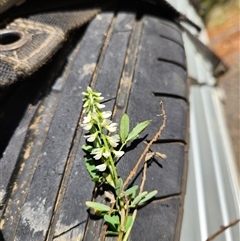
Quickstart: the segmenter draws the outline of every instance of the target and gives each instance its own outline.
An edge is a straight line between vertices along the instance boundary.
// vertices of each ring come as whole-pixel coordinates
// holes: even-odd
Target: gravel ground
[[[224,75],[219,78],[219,85],[224,89],[226,96],[225,110],[227,122],[232,143],[236,159],[239,172],[240,172],[240,104],[240,75],[239,71],[240,67],[240,27],[239,25],[240,21],[239,4],[236,3],[229,6],[224,7],[215,9],[213,13],[210,17],[208,27],[208,31],[210,39],[210,46],[214,51],[218,55],[222,58],[225,63],[229,66],[229,71]]]

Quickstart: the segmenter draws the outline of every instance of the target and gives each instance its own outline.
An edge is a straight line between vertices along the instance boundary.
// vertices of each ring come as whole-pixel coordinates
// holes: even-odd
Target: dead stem
[[[216,238],[216,237],[222,233],[227,229],[235,225],[239,222],[240,222],[240,219],[236,219],[238,220],[235,220],[231,222],[226,226],[221,227],[221,229],[207,239],[206,241],[211,241]]]
[[[139,191],[139,194],[143,192],[143,190],[146,179],[147,164],[147,162],[145,159],[143,170],[143,174],[141,183]]]
[[[106,233],[108,226],[107,224],[104,224],[102,235],[101,241],[104,241],[105,239]],[[112,215],[111,214],[115,205],[115,202],[111,202],[111,205],[110,210],[108,214],[108,215]]]
[[[160,107],[162,111],[162,114],[159,116],[163,116],[163,122],[159,130],[152,139],[147,145],[145,149],[141,155],[135,166],[126,179],[124,183],[123,187],[127,187],[126,186],[132,178],[133,178],[137,171],[140,164],[145,156],[149,150],[152,144],[157,141],[166,125],[166,119],[167,119],[163,104],[163,102],[160,102]],[[143,188],[145,181],[144,179],[142,179],[141,188]],[[147,168],[147,164],[145,161],[144,167]],[[145,174],[143,173],[145,175],[145,179],[146,179],[146,171],[145,169]]]

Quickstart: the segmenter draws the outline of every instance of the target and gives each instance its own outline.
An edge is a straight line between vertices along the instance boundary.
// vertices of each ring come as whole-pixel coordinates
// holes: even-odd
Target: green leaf
[[[132,207],[136,207],[134,206],[138,205],[138,203],[149,193],[146,191],[144,192],[143,192],[136,197],[132,202],[130,206]]]
[[[111,174],[109,174],[105,177],[107,182],[107,183],[113,187],[114,188],[115,188],[115,184],[112,178]]]
[[[120,220],[118,215],[114,215],[110,217],[114,218],[113,219],[115,224],[120,224]]]
[[[87,201],[86,204],[87,206],[95,210],[95,211],[102,212],[109,212],[110,208],[110,207],[104,204],[99,203],[90,201]]]
[[[133,140],[137,138],[141,132],[145,130],[147,126],[151,123],[151,120],[147,120],[145,121],[144,121],[136,125],[133,129],[129,134],[126,140],[126,142],[132,141]]]
[[[138,205],[143,205],[148,201],[154,197],[158,192],[159,191],[156,190],[152,191],[145,196],[139,203]]]
[[[89,153],[93,150],[93,146],[89,145],[82,145],[82,150],[86,152],[90,152]]]
[[[132,216],[128,216],[125,226],[125,230],[127,233],[127,231],[132,225],[133,221],[133,217]]]
[[[135,185],[130,188],[124,191],[125,195],[128,196],[134,193],[134,191],[135,193],[138,188],[138,185]],[[123,194],[121,194],[120,197],[123,197]]]
[[[112,236],[118,236],[119,232],[120,231],[112,231],[108,230],[106,233],[107,235]]]
[[[136,196],[136,192],[137,191],[133,192],[131,196],[131,200],[134,200]]]
[[[121,191],[122,193],[123,186],[123,182],[122,178],[118,178],[118,180],[116,186],[116,195],[119,196],[120,196]]]
[[[119,227],[120,223],[119,216],[115,215],[112,216],[108,215],[104,215],[104,220],[105,220],[112,231],[117,231]]]
[[[128,136],[129,132],[129,118],[127,114],[123,114],[123,115],[120,122],[120,137],[121,143],[125,143],[126,140]]]
[[[94,164],[94,160],[90,157],[86,157],[88,156],[84,157],[84,159],[87,170],[91,177],[93,181],[95,181],[99,180],[100,177],[96,168]]]

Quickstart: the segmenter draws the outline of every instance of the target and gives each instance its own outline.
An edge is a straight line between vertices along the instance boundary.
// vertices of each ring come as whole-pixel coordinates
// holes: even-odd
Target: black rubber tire
[[[187,169],[188,117],[188,86],[185,62],[185,53],[180,29],[173,22],[148,14],[139,17],[139,13],[122,10],[116,13],[108,12],[100,14],[85,28],[74,34],[48,65],[21,84],[6,100],[1,109],[1,170],[3,174],[1,178],[1,215],[2,239],[6,241],[82,240],[87,241],[99,240],[102,230],[102,222],[88,217],[85,201],[91,200],[94,186],[85,169],[81,147],[85,141],[81,127],[82,93],[89,84],[107,99],[106,110],[113,110],[115,121],[119,121],[120,116],[126,111],[130,117],[132,125],[144,120],[152,119],[152,125],[141,135],[140,140],[150,140],[158,130],[163,121],[159,104],[162,100],[167,117],[166,125],[158,141],[150,149],[167,155],[167,160],[156,158],[149,164],[145,190],[158,190],[157,199],[139,211],[131,236],[131,241],[179,240],[181,228]],[[146,145],[140,141],[133,144],[118,165],[119,173],[125,178]],[[133,183],[141,183],[141,169],[136,177]]]

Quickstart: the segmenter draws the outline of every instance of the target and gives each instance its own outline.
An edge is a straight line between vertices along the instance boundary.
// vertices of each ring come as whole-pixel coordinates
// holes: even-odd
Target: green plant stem
[[[137,214],[137,210],[136,208],[133,212],[132,218],[133,216],[132,224],[131,225],[124,236],[123,241],[128,241],[128,238],[130,234],[132,228]]]
[[[125,213],[125,209],[121,207],[120,215],[121,221],[120,230],[118,236],[118,241],[122,241],[123,240],[124,230],[124,225],[126,220]]]
[[[111,169],[110,169],[112,177],[113,177],[113,179],[115,186],[117,185],[118,177],[116,170],[116,168],[112,157],[111,154],[110,154],[109,158],[108,158],[110,163]],[[106,139],[104,134],[102,130],[101,124],[100,124],[99,120],[97,120],[97,124],[100,132],[101,134],[102,139],[106,148],[108,152],[111,153]]]
[[[123,142],[119,150],[120,152],[123,148],[127,143],[128,142],[124,142],[124,144]]]
[[[110,155],[109,158],[108,158],[110,162],[110,164],[112,168],[113,173],[112,173],[113,175],[113,179],[116,187],[117,184],[118,178],[118,176],[116,170],[116,168],[112,157],[110,153]],[[111,153],[109,149],[108,144],[107,142],[104,134],[102,134],[102,138],[105,146],[106,147],[108,152]]]
[[[126,205],[123,206],[125,207],[121,207],[121,213],[124,212],[124,219],[125,220],[121,221],[121,226],[120,231],[118,237],[118,241],[122,241],[123,239],[123,238],[125,231],[122,230],[125,230],[126,223],[128,218],[129,210],[129,199],[126,204]],[[122,216],[121,217],[122,219]]]

